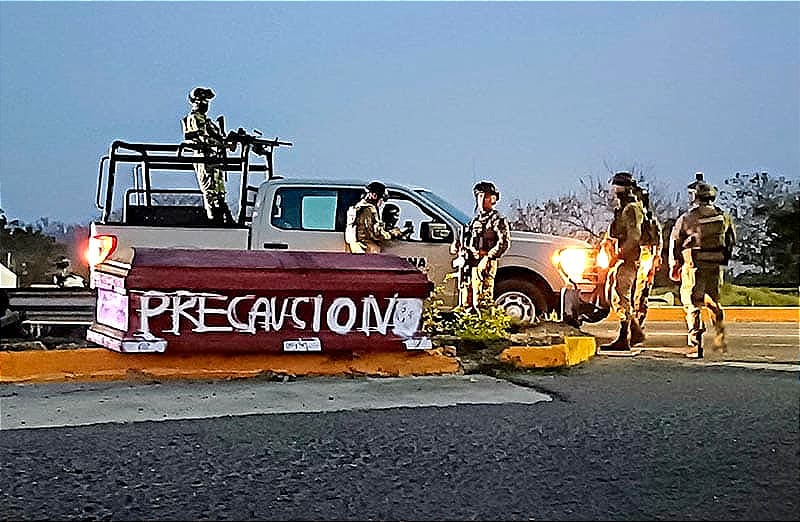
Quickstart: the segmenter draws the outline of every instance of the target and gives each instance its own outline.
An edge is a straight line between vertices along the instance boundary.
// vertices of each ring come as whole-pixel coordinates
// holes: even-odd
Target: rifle
[[[292,146],[292,142],[279,141],[277,137],[273,140],[269,139],[261,138],[262,134],[259,130],[254,129],[252,134],[248,133],[244,128],[239,127],[237,131],[230,131],[226,137],[226,141],[234,145],[239,142],[244,146],[249,146],[251,151],[258,155],[265,155],[270,152],[273,147],[280,146]]]
[[[471,256],[469,251],[465,245],[464,240],[466,233],[466,229],[467,225],[463,225],[460,230],[458,238],[453,246],[453,252],[456,256],[452,263],[453,268],[456,269],[457,287],[457,296],[459,305],[470,305],[467,303],[461,303],[461,294],[465,287],[470,284],[471,274],[471,268],[470,264]]]

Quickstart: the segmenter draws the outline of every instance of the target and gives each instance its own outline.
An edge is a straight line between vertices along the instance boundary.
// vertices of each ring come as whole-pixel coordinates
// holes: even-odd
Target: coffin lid
[[[303,270],[329,270],[363,272],[387,271],[398,273],[422,272],[402,257],[388,254],[373,254],[361,255],[342,252],[284,251],[249,251],[218,249],[173,249],[134,247],[132,267],[143,268],[169,267],[174,268],[185,267],[195,269],[229,268],[251,270],[277,270],[284,271]]]

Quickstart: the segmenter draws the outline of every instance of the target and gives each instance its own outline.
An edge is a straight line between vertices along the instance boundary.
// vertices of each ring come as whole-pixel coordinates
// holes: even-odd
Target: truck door
[[[457,302],[457,282],[455,278],[445,278],[449,273],[453,272],[452,263],[454,256],[450,254],[450,245],[455,237],[452,227],[436,215],[400,193],[395,194],[390,191],[391,199],[382,206],[381,212],[386,214],[387,206],[394,205],[400,209],[397,227],[402,229],[411,224],[413,231],[408,237],[387,241],[384,245],[382,252],[403,257],[423,271],[436,286],[444,286],[442,298],[448,307],[455,306]]]
[[[338,217],[341,212],[340,190],[336,188],[322,188],[306,186],[286,186],[276,190],[264,223],[258,223],[259,234],[252,246],[253,249],[275,249],[344,252],[343,225]]]

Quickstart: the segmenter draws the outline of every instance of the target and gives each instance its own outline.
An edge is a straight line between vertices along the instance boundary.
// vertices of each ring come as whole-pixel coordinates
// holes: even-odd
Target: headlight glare
[[[568,276],[571,281],[576,282],[581,281],[588,265],[589,259],[589,253],[587,249],[579,248],[568,248],[561,250],[558,254],[558,267]]]

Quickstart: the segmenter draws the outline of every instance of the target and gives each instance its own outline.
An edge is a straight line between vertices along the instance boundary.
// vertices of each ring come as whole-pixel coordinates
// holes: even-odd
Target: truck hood
[[[592,248],[588,242],[574,238],[540,233],[520,231],[511,231],[511,239],[512,245],[516,243],[537,243],[547,245],[551,245],[557,248],[562,248],[572,246],[577,247]]]

